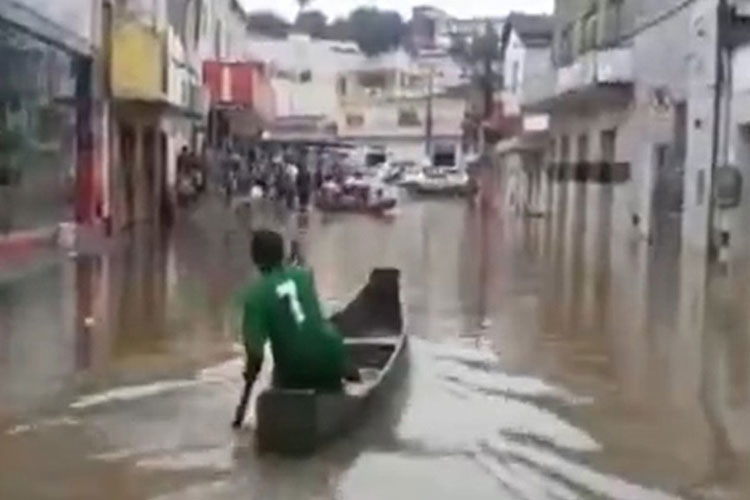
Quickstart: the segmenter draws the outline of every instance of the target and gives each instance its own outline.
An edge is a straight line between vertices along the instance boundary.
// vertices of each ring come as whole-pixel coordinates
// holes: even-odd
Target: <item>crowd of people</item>
[[[292,210],[306,211],[315,196],[322,205],[366,207],[384,197],[382,189],[371,190],[360,172],[347,166],[346,159],[332,150],[300,147],[283,149],[258,147],[242,150],[231,147],[208,151],[200,155],[185,147],[181,151],[177,161],[177,200],[180,207],[188,207],[195,203],[208,189],[221,195],[229,206],[251,205],[252,201],[262,199],[274,202],[277,206]]]
[[[244,155],[231,151],[224,154],[220,161],[220,185],[228,203],[235,199],[262,198],[278,201],[289,209],[307,210],[313,194],[319,190],[326,180],[344,179],[344,171],[338,163],[318,154],[311,154],[303,150],[271,153],[254,150]]]

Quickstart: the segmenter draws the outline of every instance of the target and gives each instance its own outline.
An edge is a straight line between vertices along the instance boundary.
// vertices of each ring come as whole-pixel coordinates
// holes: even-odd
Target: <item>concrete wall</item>
[[[726,211],[723,215],[726,220],[725,226],[731,233],[731,244],[730,248],[732,260],[746,262],[750,261],[750,233],[747,229],[747,222],[750,218],[750,161],[750,45],[739,48],[735,53],[732,62],[732,90],[728,131],[729,153],[728,163],[739,168],[744,178],[742,194],[742,202],[738,208]]]
[[[506,51],[505,56],[503,72],[504,78],[504,89],[503,102],[505,112],[510,115],[516,115],[520,113],[520,107],[524,78],[526,73],[527,59],[529,52],[524,45],[514,29],[510,34]]]
[[[406,137],[424,137],[427,111],[427,99],[402,99],[394,101],[376,100],[359,103],[342,103],[337,121],[341,137],[364,136],[370,137],[399,135]],[[464,100],[459,98],[435,97],[433,101],[433,135],[460,136],[465,104]],[[413,126],[399,125],[399,112],[401,110],[412,110],[416,113],[419,123]],[[347,124],[347,116],[352,114],[361,115],[365,120],[361,127],[353,127]]]
[[[376,146],[380,146],[384,147],[390,160],[397,161],[412,161],[419,165],[427,158],[425,143],[423,137],[385,136],[375,137],[353,136],[347,138],[347,141],[359,146],[364,146],[369,147]],[[459,165],[463,164],[463,159],[461,151],[461,136],[442,136],[434,138],[434,144],[439,144],[446,147],[453,147],[456,152],[456,158]]]
[[[689,47],[691,62],[687,76],[689,80],[688,92],[689,106],[688,122],[690,126],[685,176],[685,207],[683,221],[683,252],[704,254],[707,248],[708,196],[712,189],[710,171],[712,158],[713,104],[715,74],[716,2],[711,0],[703,0],[696,3],[694,7],[689,13],[691,20],[686,47]]]
[[[738,168],[743,178],[741,204],[735,208],[716,211],[716,225],[729,233],[730,241],[726,254],[722,256],[727,262],[735,280],[734,286],[738,300],[746,300],[750,295],[747,285],[750,274],[750,232],[747,228],[750,218],[750,44],[736,48],[732,56],[731,69],[730,94],[723,110],[727,115],[723,121],[723,132],[719,154],[721,163],[732,165]]]
[[[686,80],[689,58],[687,35],[691,21],[691,9],[685,10],[652,28],[642,32],[632,41],[634,68],[633,99],[626,106],[618,109],[609,109],[607,102],[590,102],[591,112],[578,111],[557,113],[552,118],[552,128],[554,137],[564,133],[573,137],[571,144],[572,158],[576,159],[575,136],[584,132],[589,134],[589,147],[592,161],[600,159],[599,138],[602,130],[617,128],[616,161],[631,163],[631,179],[616,197],[614,215],[615,228],[631,227],[632,216],[637,215],[642,221],[638,230],[643,236],[650,235],[652,219],[652,195],[654,183],[654,156],[656,146],[662,144],[673,145],[674,136],[676,104],[686,101],[688,94]],[[664,106],[656,105],[659,96],[665,96]],[[670,2],[661,2],[662,7]]]

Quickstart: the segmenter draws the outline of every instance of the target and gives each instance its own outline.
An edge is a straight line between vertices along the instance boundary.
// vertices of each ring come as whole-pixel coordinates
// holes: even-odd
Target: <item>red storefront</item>
[[[215,145],[221,144],[224,140],[231,138],[250,139],[257,138],[273,120],[275,116],[275,102],[273,92],[265,65],[257,62],[247,62],[231,63],[212,61],[206,61],[203,68],[204,84],[208,88],[211,102],[210,131],[211,142]]]

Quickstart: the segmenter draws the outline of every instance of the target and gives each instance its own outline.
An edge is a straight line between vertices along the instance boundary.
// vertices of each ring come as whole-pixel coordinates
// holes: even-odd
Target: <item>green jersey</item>
[[[315,290],[312,274],[305,269],[294,267],[277,269],[265,275],[248,289],[244,298],[243,333],[246,349],[257,356],[261,356],[266,341],[270,341],[275,364],[277,382],[284,387],[295,388],[327,388],[334,389],[340,386],[344,368],[344,350],[342,337],[323,316]]]

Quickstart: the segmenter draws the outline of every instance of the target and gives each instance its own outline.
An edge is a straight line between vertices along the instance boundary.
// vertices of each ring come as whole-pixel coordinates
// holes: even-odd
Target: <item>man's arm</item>
[[[236,429],[240,428],[244,420],[252,388],[262,367],[264,347],[266,340],[266,334],[265,323],[263,319],[262,305],[259,297],[251,292],[250,296],[246,298],[244,306],[242,331],[247,357],[245,370],[243,374],[244,380],[244,386],[240,401],[237,407],[232,425]]]
[[[248,354],[245,372],[243,373],[244,379],[244,386],[240,401],[236,409],[235,416],[232,424],[232,428],[239,429],[244,421],[248,403],[254,384],[261,369],[263,360],[262,350],[260,355],[248,349]]]

